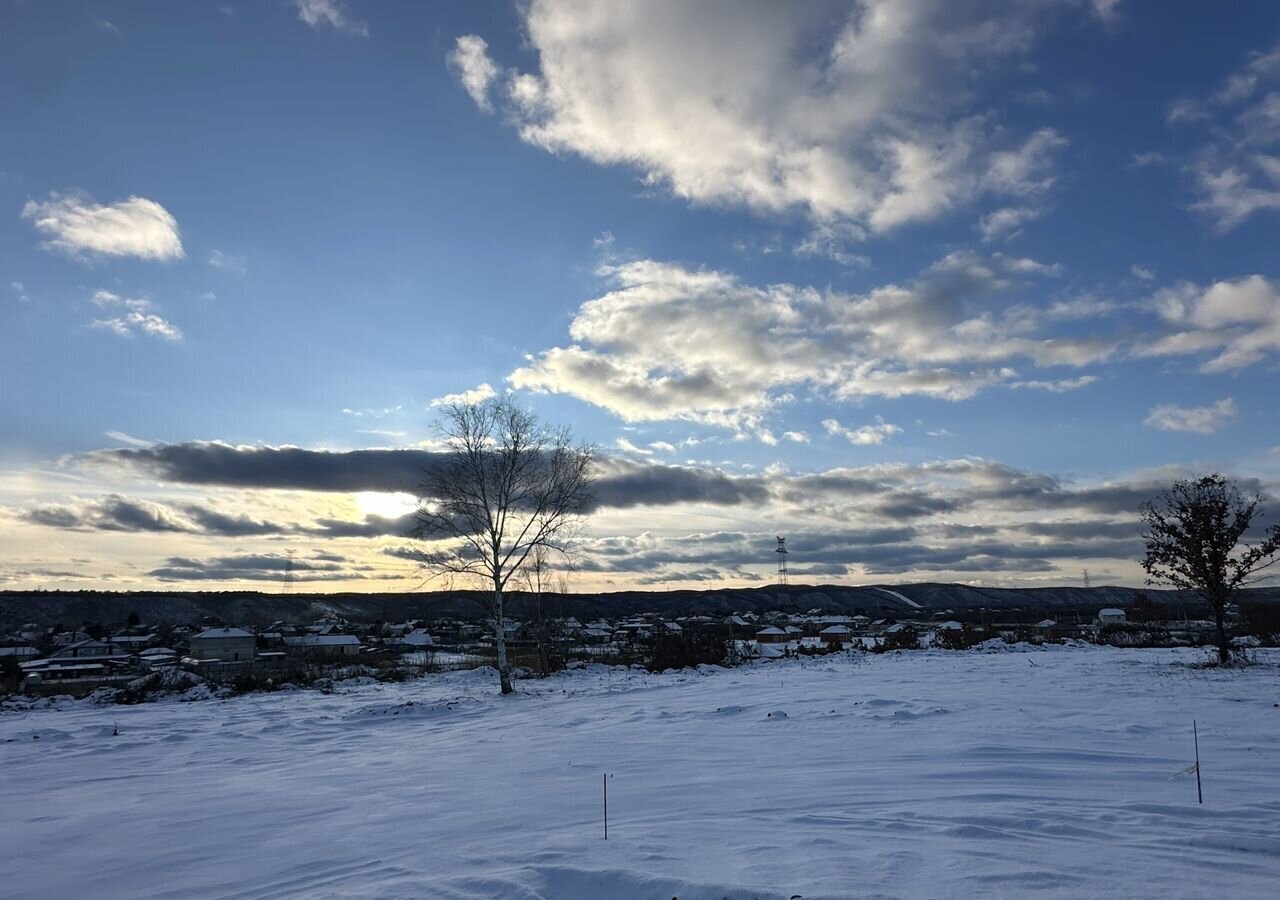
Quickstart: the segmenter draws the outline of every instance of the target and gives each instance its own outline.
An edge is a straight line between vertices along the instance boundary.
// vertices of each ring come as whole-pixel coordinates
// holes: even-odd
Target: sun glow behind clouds
[[[359,492],[354,495],[357,506],[360,512],[365,515],[374,515],[390,518],[400,517],[414,511],[417,507],[418,501],[412,494],[400,492],[393,493],[381,492]]]

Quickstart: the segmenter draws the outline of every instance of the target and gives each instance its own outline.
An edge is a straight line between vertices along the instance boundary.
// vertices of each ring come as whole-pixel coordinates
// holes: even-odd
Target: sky
[[[600,493],[567,578],[572,590],[752,586],[776,579],[775,535],[787,536],[792,582],[855,584],[950,581],[997,586],[1142,582],[1137,507],[1173,478],[1219,470],[1270,496],[1280,487],[1280,270],[1280,6],[1262,1],[1220,5],[1127,0],[935,0],[439,3],[302,0],[149,3],[0,1],[0,565],[0,589],[284,589],[393,591],[426,588],[404,534],[417,475],[438,448],[441,403],[505,394],[598,448]]]

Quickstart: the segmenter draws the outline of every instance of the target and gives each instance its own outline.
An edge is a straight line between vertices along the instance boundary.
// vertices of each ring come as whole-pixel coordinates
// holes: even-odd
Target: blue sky
[[[1264,2],[1229,6],[1097,0],[770,4],[425,4],[282,0],[265,3],[3,3],[0,7],[0,378],[1,586],[272,586],[288,551],[314,561],[314,588],[403,589],[415,583],[393,528],[337,539],[316,523],[398,516],[405,506],[371,470],[366,491],[196,472],[212,447],[263,467],[273,447],[329,452],[431,447],[432,400],[489,385],[598,445],[618,483],[723,485],[731,498],[697,489],[633,494],[594,517],[579,565],[579,586],[745,584],[767,577],[772,533],[787,531],[813,581],[863,582],[950,578],[991,583],[1069,583],[1086,567],[1108,581],[1135,583],[1133,498],[1181,473],[1220,468],[1266,490],[1280,475],[1276,397],[1280,299],[1273,253],[1280,205],[1280,9]]]

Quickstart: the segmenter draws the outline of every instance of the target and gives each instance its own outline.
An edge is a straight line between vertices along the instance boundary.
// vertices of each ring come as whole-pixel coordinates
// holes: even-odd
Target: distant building
[[[112,643],[130,651],[135,652],[145,648],[151,644],[157,639],[155,634],[122,634],[113,635],[109,640]]]
[[[359,654],[360,640],[355,635],[317,634],[284,638],[284,644],[288,652],[312,656],[346,656]]]
[[[256,638],[251,632],[235,627],[215,627],[206,629],[190,637],[190,657],[201,660],[226,662],[253,661],[256,650]]]
[[[1117,608],[1103,608],[1097,614],[1095,622],[1100,626],[1120,624],[1126,624],[1126,614],[1125,610]]]
[[[89,659],[122,658],[129,655],[125,649],[109,642],[89,639],[67,645],[50,654],[50,658],[60,660],[65,662],[80,659]]]
[[[422,652],[434,649],[435,639],[424,629],[416,629],[391,642],[392,647],[400,652]]]
[[[758,643],[786,643],[789,639],[787,633],[783,629],[773,626],[769,626],[757,632],[755,638]]]
[[[178,653],[172,649],[161,647],[153,647],[142,651],[138,657],[139,664],[152,669],[171,667],[176,664],[178,659]]]
[[[851,640],[852,636],[852,631],[848,626],[841,624],[835,624],[827,627],[821,630],[818,636],[824,642],[830,644],[834,643],[839,644]]]
[[[20,664],[38,658],[40,654],[36,647],[28,646],[11,646],[9,647],[0,647],[0,657],[10,657]]]

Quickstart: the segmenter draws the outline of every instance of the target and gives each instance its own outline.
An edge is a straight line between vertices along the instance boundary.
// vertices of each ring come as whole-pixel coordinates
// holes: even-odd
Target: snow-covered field
[[[52,708],[0,714],[0,894],[10,898],[437,898],[715,900],[724,898],[973,897],[1280,897],[1280,668],[1269,665],[1231,674],[1188,668],[1193,651],[1055,648],[1031,652],[862,655],[657,675],[595,668],[519,685],[519,696],[499,698],[491,673],[456,673],[398,685],[341,685],[333,695],[310,691],[122,707],[65,701]],[[1193,762],[1191,719],[1198,719],[1206,803],[1197,806],[1194,774],[1177,774]],[[609,841],[602,840],[601,773],[609,772]]]

